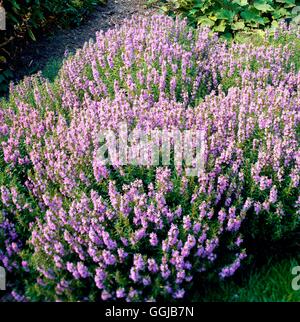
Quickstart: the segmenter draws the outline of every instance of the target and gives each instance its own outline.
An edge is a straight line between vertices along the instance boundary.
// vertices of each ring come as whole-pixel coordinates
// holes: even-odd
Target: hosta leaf
[[[250,10],[246,9],[245,11],[241,12],[241,17],[248,22],[253,21],[251,20],[255,19],[256,15],[252,12]]]
[[[267,17],[263,17],[263,20],[265,24],[269,23],[270,21],[271,20]]]
[[[245,28],[245,23],[243,21],[239,21],[235,23],[231,26],[233,30],[241,30]]]
[[[217,18],[222,20],[225,19],[223,20],[233,21],[233,19],[236,13],[233,11],[225,9],[220,9],[220,10],[216,12],[216,14]]]
[[[241,13],[241,17],[248,23],[252,22],[262,24],[264,24],[264,19],[258,14],[254,12],[247,9]]]
[[[286,8],[290,8],[295,7],[295,4],[289,3],[287,3],[283,6]]]
[[[214,15],[209,15],[208,18],[213,21],[215,22],[219,19]]]
[[[295,0],[277,0],[275,1],[279,3],[290,4],[294,4],[295,6]]]
[[[223,19],[223,21],[221,21],[219,25],[217,25],[212,29],[215,31],[220,32],[224,32],[226,28],[226,23]]]
[[[246,6],[248,4],[248,0],[233,0],[232,2],[241,6]]]
[[[197,9],[193,9],[189,11],[189,16],[192,16],[198,13],[198,10]]]
[[[274,13],[272,15],[274,19],[277,19],[275,20],[282,18],[280,17],[285,17],[289,15],[289,13],[285,8],[281,8],[278,10],[274,11]]]
[[[265,12],[272,11],[275,9],[265,1],[261,0],[258,0],[253,3],[254,8],[260,11]]]
[[[199,18],[198,17],[197,23],[200,25],[207,26],[211,27],[215,25],[215,22],[208,18],[204,16]]]
[[[200,1],[198,2],[192,7],[195,8],[199,9],[203,7],[205,3],[204,1]]]

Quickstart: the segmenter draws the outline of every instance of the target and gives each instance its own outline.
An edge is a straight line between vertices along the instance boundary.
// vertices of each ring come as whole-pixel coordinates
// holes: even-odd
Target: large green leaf
[[[233,30],[243,30],[245,27],[245,23],[243,21],[239,21],[237,22],[232,24],[232,26],[231,26]]]
[[[263,12],[273,11],[275,9],[272,6],[265,1],[263,0],[256,0],[258,1],[254,1],[253,5],[255,9],[256,9]]]
[[[295,0],[275,0],[275,2],[287,4],[295,4]]]
[[[219,32],[224,32],[226,28],[226,23],[223,19],[219,24],[214,27],[213,30]]]
[[[277,20],[283,17],[287,17],[289,14],[288,10],[284,8],[280,8],[280,9],[273,12],[272,17],[276,20]]]
[[[295,7],[295,4],[289,3],[288,3],[283,6],[286,8],[291,8]]]
[[[250,22],[257,23],[264,25],[264,20],[260,15],[253,11],[246,9],[241,13],[241,17],[246,20],[245,21],[245,22],[250,23]]]
[[[281,3],[285,5],[283,6],[286,8],[291,8],[295,6],[296,5],[295,0],[276,0],[277,3]]]
[[[222,19],[232,22],[234,17],[236,14],[235,12],[230,10],[225,9],[221,9],[216,12],[216,17],[219,19],[224,20]]]
[[[214,0],[160,0],[168,9],[168,13],[173,16],[178,13],[188,18],[192,25],[203,25],[211,27],[215,31],[222,33],[220,34],[228,33],[235,34],[243,30],[251,30],[263,29],[269,27],[274,26],[273,21],[279,21],[286,18],[293,18],[299,15],[300,11],[296,10],[297,4],[300,5],[300,0]]]
[[[248,3],[248,0],[233,0],[232,3],[238,4],[240,6],[244,6],[248,5],[249,1]]]
[[[215,22],[208,18],[209,17],[201,16],[203,17],[199,17],[197,20],[197,23],[200,25],[207,26],[211,27],[215,25]]]

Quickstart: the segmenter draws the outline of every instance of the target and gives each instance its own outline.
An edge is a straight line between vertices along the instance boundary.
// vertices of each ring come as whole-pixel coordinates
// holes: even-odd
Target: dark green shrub
[[[278,27],[278,20],[290,18],[296,15],[298,11],[294,9],[299,1],[293,0],[235,0],[231,1],[227,0],[166,0],[161,2],[163,10],[172,13],[179,13],[188,18],[193,25],[209,26],[214,31],[223,33],[229,36],[241,30],[260,29],[271,26]]]

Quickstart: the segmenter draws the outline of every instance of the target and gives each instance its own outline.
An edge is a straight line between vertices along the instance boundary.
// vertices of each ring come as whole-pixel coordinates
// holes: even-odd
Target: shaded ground
[[[32,74],[42,69],[44,69],[48,62],[58,59],[59,61],[63,57],[66,51],[73,52],[82,47],[84,43],[95,36],[96,31],[101,30],[105,30],[120,25],[124,19],[129,18],[133,15],[148,15],[153,14],[153,10],[148,10],[145,4],[147,0],[108,0],[107,6],[100,6],[88,17],[86,22],[77,28],[64,30],[62,28],[55,31],[50,35],[44,36],[35,43],[31,43],[29,47],[24,50],[16,65],[14,82],[21,80],[24,76]]]

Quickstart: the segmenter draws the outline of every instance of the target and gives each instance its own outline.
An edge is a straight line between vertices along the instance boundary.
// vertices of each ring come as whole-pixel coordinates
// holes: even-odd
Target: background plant
[[[278,27],[278,22],[282,19],[290,19],[298,15],[298,11],[294,9],[298,3],[294,0],[235,0],[231,1],[223,0],[166,0],[160,2],[164,11],[173,14],[180,14],[188,18],[190,23],[195,26],[200,25],[209,27],[214,31],[221,33],[228,37],[237,32],[258,29],[263,29],[271,26]]]
[[[2,4],[6,11],[7,21],[6,23],[7,31],[0,31],[0,93],[6,91],[8,82],[12,75],[12,66],[13,61],[18,55],[20,51],[25,45],[28,40],[35,41],[37,37],[46,31],[49,27],[53,27],[59,25],[63,27],[67,27],[80,24],[83,19],[97,4],[106,2],[104,0],[45,0],[47,1],[33,0],[24,1],[16,0],[6,0]]]

